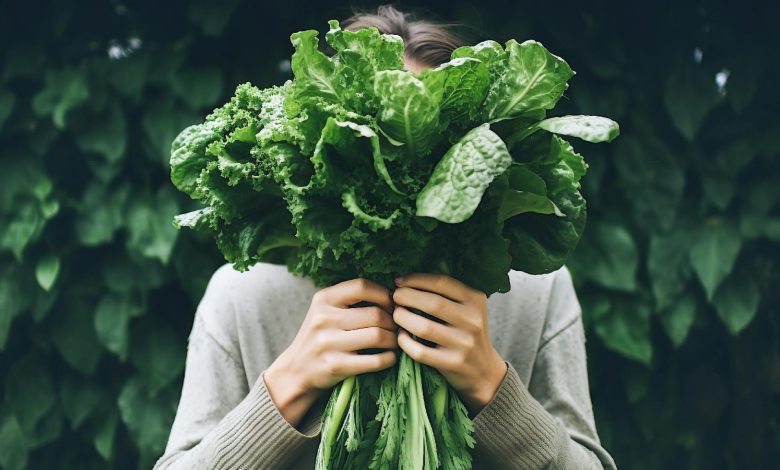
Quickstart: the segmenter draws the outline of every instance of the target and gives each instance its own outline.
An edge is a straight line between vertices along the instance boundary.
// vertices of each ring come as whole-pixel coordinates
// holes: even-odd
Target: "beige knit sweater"
[[[325,400],[321,400],[307,414],[298,428],[290,426],[278,411],[265,388],[262,373],[291,342],[308,309],[315,287],[310,280],[291,275],[284,266],[259,264],[243,274],[223,265],[212,277],[197,310],[189,341],[182,395],[164,455],[159,460],[154,469],[198,470],[203,469],[312,469],[319,439],[319,421]],[[475,418],[475,469],[616,469],[613,459],[601,445],[595,426],[589,392],[581,311],[568,271],[564,268],[551,274],[535,276],[512,271],[510,293],[491,295],[488,301],[490,333],[495,347],[509,365],[508,372],[494,399]]]

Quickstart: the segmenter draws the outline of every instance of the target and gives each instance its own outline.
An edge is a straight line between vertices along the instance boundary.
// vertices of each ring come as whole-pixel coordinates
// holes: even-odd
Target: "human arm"
[[[335,306],[343,296],[354,295],[363,300],[376,299],[376,295],[366,294],[361,280],[353,282],[359,289],[328,288],[315,295],[296,338],[314,347],[305,351],[295,346],[296,340],[277,360],[283,370],[300,371],[302,362],[320,366],[313,374],[304,374],[302,380],[291,380],[292,375],[266,375],[275,368],[270,367],[255,380],[248,383],[240,351],[229,339],[235,332],[220,330],[220,334],[214,334],[214,326],[229,323],[223,320],[236,315],[231,299],[225,296],[232,281],[218,274],[213,277],[199,306],[190,336],[182,395],[165,453],[156,464],[155,469],[183,469],[282,468],[306,446],[319,438],[319,408],[311,406],[313,400],[304,405],[300,403],[301,395],[285,402],[285,390],[302,390],[297,385],[325,387],[340,376],[327,373],[352,372],[349,353],[331,348],[322,342],[328,338],[340,340],[333,342],[334,347],[395,347],[395,334],[389,331],[380,335],[372,329],[382,324],[393,331],[394,326],[386,313],[384,321],[372,308],[355,308],[341,314],[343,328],[340,335],[336,324],[319,317],[334,319],[340,311]],[[366,368],[390,366],[395,359],[393,353],[385,351],[372,359],[367,355]],[[323,366],[322,355],[328,355],[328,365]],[[299,361],[285,362],[288,357],[298,357]],[[309,351],[316,351],[319,356],[308,356]],[[273,377],[278,377],[285,381],[276,383]],[[355,372],[364,371],[358,363]],[[362,325],[369,329],[360,331]]]

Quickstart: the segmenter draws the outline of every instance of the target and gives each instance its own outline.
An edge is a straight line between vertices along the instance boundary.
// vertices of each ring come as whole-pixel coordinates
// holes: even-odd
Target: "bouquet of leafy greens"
[[[291,272],[311,278],[320,287],[364,276],[392,289],[394,276],[416,271],[446,273],[488,294],[509,291],[509,269],[538,274],[561,268],[582,234],[587,210],[578,185],[588,166],[562,135],[594,142],[610,141],[619,134],[616,122],[592,115],[545,118],[566,89],[574,73],[566,62],[535,41],[498,43],[489,41],[455,50],[450,62],[417,74],[403,69],[403,40],[370,28],[350,33],[331,20],[326,40],[336,52],[331,58],[320,52],[316,30],[292,34],[295,50],[291,61],[294,81],[261,90],[249,84],[239,85],[233,98],[199,124],[184,129],[172,144],[171,177],[175,186],[203,204],[203,209],[177,216],[175,225],[211,232],[225,258],[241,271],[260,261],[287,265]],[[325,410],[317,465],[318,469],[470,469],[473,425],[463,404],[437,372],[402,355],[397,366],[388,371],[349,378],[336,387]]]

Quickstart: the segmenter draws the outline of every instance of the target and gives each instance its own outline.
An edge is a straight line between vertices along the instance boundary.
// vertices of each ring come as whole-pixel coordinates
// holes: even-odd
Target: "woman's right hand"
[[[272,399],[283,416],[291,425],[295,426],[321,393],[347,377],[385,369],[395,364],[397,347],[396,326],[392,319],[393,305],[391,292],[378,284],[364,279],[352,279],[315,292],[307,314],[293,342],[271,365],[264,373],[265,384]],[[373,354],[358,354],[358,350],[379,349],[384,350]],[[369,302],[377,306],[349,307],[360,302]]]

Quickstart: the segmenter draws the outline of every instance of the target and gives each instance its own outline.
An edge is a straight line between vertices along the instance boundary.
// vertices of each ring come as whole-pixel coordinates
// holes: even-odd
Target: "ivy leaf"
[[[0,271],[0,352],[4,349],[14,318],[28,307],[28,297],[22,291],[18,277],[14,275],[15,271],[11,271],[7,274]]]
[[[69,67],[61,70],[50,69],[45,72],[44,79],[45,84],[43,89],[35,95],[32,101],[32,107],[35,114],[41,117],[50,115],[56,128],[63,129],[66,125],[66,116],[67,112],[85,102],[90,96],[86,70],[75,67]]]
[[[114,445],[115,437],[119,420],[119,415],[113,410],[105,416],[96,433],[93,439],[93,444],[98,453],[102,456],[104,460],[109,461],[112,459],[114,452]]]
[[[103,296],[97,306],[94,319],[95,328],[99,340],[107,349],[115,354],[124,362],[127,358],[128,353],[129,335],[128,327],[130,319],[143,313],[143,306],[133,296],[110,293]]]
[[[213,105],[222,94],[223,88],[223,77],[221,71],[216,67],[187,67],[175,73],[171,80],[171,87],[174,93],[176,93],[183,102],[189,104],[192,109],[197,110]]]
[[[615,166],[619,177],[617,182],[629,204],[632,204],[634,218],[638,225],[648,230],[657,228],[670,229],[682,199],[685,182],[684,173],[679,162],[663,142],[648,134],[642,134],[641,137],[627,135],[618,140],[613,153]]]
[[[50,332],[51,340],[67,364],[75,369],[87,374],[93,373],[102,354],[102,348],[98,340],[93,326],[92,307],[89,301],[74,293],[69,293],[68,297],[64,300],[59,310],[50,323]]]
[[[11,408],[26,436],[33,436],[39,422],[55,403],[56,397],[53,381],[44,358],[31,352],[17,361],[12,365],[5,377],[5,399]]]
[[[741,248],[742,242],[738,230],[730,223],[721,219],[712,219],[699,229],[698,235],[694,238],[690,253],[690,261],[706,292],[708,300],[713,300],[713,295],[720,284],[731,271]]]
[[[649,366],[652,359],[652,345],[650,339],[650,319],[651,313],[650,309],[646,304],[635,301],[620,300],[610,301],[610,308],[594,323],[594,330],[608,348],[623,356]]]
[[[0,465],[7,470],[21,470],[27,468],[28,458],[28,447],[25,435],[16,417],[12,413],[5,412],[0,415]]]
[[[51,288],[56,280],[59,272],[60,264],[60,260],[59,256],[52,254],[48,254],[38,261],[35,271],[36,279],[41,288],[48,292]]]
[[[163,453],[175,412],[175,398],[169,394],[155,395],[148,392],[139,377],[133,377],[128,380],[122,388],[117,401],[122,420],[125,424],[132,438],[138,446],[143,461],[147,461]],[[107,440],[109,436],[102,436]]]
[[[136,252],[145,257],[158,259],[164,266],[168,263],[178,232],[170,222],[179,211],[179,207],[172,189],[167,186],[159,188],[157,195],[152,198],[138,198],[130,204],[127,216],[127,225],[129,236],[127,240],[128,249]]]
[[[674,124],[686,139],[690,141],[694,140],[704,120],[711,110],[719,104],[721,100],[712,77],[701,68],[682,67],[674,70],[668,77],[665,85],[664,102]]]
[[[658,308],[662,310],[668,308],[686,288],[686,284],[692,273],[689,257],[689,250],[691,241],[689,230],[680,226],[665,234],[653,234],[650,239],[649,248],[647,256],[647,264],[654,296]]]
[[[221,1],[218,5],[213,2],[202,0],[187,3],[187,15],[190,21],[201,29],[204,35],[212,37],[216,37],[220,36],[236,8],[240,2],[236,0]]]
[[[125,117],[121,107],[116,102],[108,107],[107,111],[91,120],[89,125],[83,130],[79,130],[75,137],[76,143],[83,152],[97,153],[103,155],[109,164],[116,164],[125,152],[127,140],[127,126]]]
[[[75,223],[76,234],[79,241],[86,246],[95,246],[111,241],[116,231],[126,223],[125,213],[127,201],[130,195],[131,189],[129,185],[123,183],[115,184],[111,187],[102,182],[94,181],[87,186],[77,207],[78,213]]]
[[[637,289],[637,282],[638,252],[634,241],[630,233],[622,226],[604,222],[593,222],[587,226],[582,240],[569,261],[569,267],[576,273],[578,278],[589,280],[607,288],[631,292]]]
[[[139,377],[143,380],[145,387],[151,394],[155,394],[180,376],[184,368],[185,352],[172,328],[159,320],[154,323],[146,322],[134,327],[131,336],[131,348],[129,357],[131,362],[139,371]]]
[[[65,414],[73,430],[79,428],[93,413],[97,411],[97,406],[103,396],[102,390],[92,381],[86,380],[77,377],[73,374],[67,374],[61,380],[59,384],[59,397]]]
[[[659,312],[661,323],[675,348],[679,348],[685,341],[696,318],[698,306],[695,296],[688,292],[667,308]]]
[[[754,280],[749,276],[735,274],[728,277],[718,288],[712,300],[717,314],[732,335],[737,335],[747,326],[751,323],[756,314],[760,299],[760,292]]]
[[[5,88],[0,88],[0,130],[2,130],[3,126],[8,118],[10,117],[13,111],[15,102],[15,96],[12,92]]]

